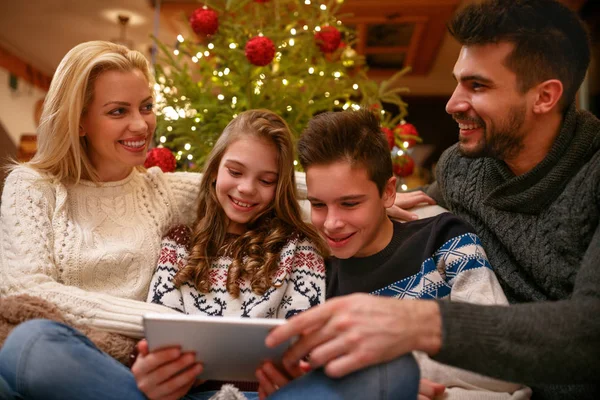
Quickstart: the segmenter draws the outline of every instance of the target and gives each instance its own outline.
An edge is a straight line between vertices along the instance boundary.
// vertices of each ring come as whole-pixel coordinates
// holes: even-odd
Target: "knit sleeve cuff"
[[[464,358],[465,354],[473,354],[481,345],[485,348],[497,348],[502,340],[498,327],[498,322],[495,310],[503,306],[484,306],[458,302],[451,302],[442,300],[438,302],[442,319],[442,345],[440,350],[433,358],[438,361],[454,365],[460,364],[460,360]]]

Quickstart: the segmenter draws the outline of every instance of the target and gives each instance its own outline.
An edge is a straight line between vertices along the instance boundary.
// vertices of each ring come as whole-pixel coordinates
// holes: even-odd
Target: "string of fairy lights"
[[[321,31],[323,26],[333,25],[341,27],[343,22],[327,14],[332,7],[327,4],[319,4],[311,0],[303,0],[306,6],[317,7],[324,15],[317,20],[330,22],[310,24],[306,21],[298,20],[298,26],[286,26],[286,37],[277,41],[274,57],[269,66],[254,79],[249,82],[252,96],[261,96],[267,87],[275,82],[283,87],[303,88],[306,83],[305,79],[329,78],[335,82],[352,80],[353,76],[346,71],[354,67],[359,56],[349,42],[339,53],[339,62],[335,64],[336,68],[331,69],[331,65],[315,63],[314,58],[304,57],[304,75],[279,76],[279,66],[286,54],[286,50],[314,41],[315,34]],[[174,124],[186,119],[190,132],[198,132],[202,127],[208,109],[197,109],[192,106],[192,101],[175,85],[164,75],[159,75],[154,86],[156,110],[158,115],[166,122],[165,133],[158,137],[159,147],[166,145],[169,140],[169,136],[174,130]],[[175,45],[172,53],[178,60],[186,56],[191,65],[200,63],[216,54],[224,54],[228,51],[241,51],[244,45],[237,40],[231,39],[209,40],[204,43],[189,42],[181,32],[175,39]],[[314,106],[317,101],[320,106],[325,99],[330,100],[330,108],[346,110],[358,110],[362,107],[355,99],[360,99],[363,93],[359,81],[350,82],[344,97],[329,89],[322,91],[307,99],[305,105]],[[212,71],[213,81],[217,87],[221,85],[226,88],[232,85],[235,74],[234,67],[224,62]],[[231,108],[233,119],[237,116],[236,110],[240,109],[240,94],[215,93],[219,104]],[[174,149],[175,156],[178,161],[194,162],[194,145],[191,141],[183,144],[182,148]],[[399,157],[409,149],[409,142],[404,142],[392,150]],[[294,98],[290,95],[288,104],[283,106],[286,112],[293,112],[299,105],[292,102]],[[382,117],[386,117],[386,111],[381,107],[380,112]],[[345,0],[334,0],[339,6]],[[296,10],[293,14],[297,19],[300,15]],[[195,47],[199,47],[194,52],[186,51]],[[258,31],[258,37],[263,37],[263,31]],[[166,66],[165,73],[170,70]],[[227,60],[224,56],[221,60]]]

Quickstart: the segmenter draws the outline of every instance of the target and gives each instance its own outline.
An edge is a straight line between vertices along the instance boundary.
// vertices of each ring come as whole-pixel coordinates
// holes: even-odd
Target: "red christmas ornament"
[[[169,149],[163,147],[161,148],[153,148],[148,151],[146,159],[144,165],[145,168],[149,168],[154,166],[158,166],[163,172],[174,172],[176,167],[176,161],[175,157]]]
[[[382,127],[381,129],[383,133],[384,133],[388,143],[390,150],[392,150],[395,144],[395,138],[394,133],[391,129],[386,127]]]
[[[273,42],[269,38],[262,36],[259,36],[252,38],[246,43],[245,50],[245,54],[250,63],[254,65],[261,66],[265,66],[269,64],[273,59],[275,54],[275,47]]]
[[[213,10],[206,7],[195,9],[189,19],[190,24],[194,32],[199,35],[211,35],[215,33],[218,29],[219,25],[218,20],[218,14]]]
[[[393,162],[393,173],[398,176],[403,177],[409,176],[413,174],[415,164],[413,158],[406,154],[404,154],[395,158]]]
[[[322,27],[320,31],[315,33],[314,37],[320,49],[323,53],[331,53],[338,49],[340,45],[341,41],[341,33],[335,27],[331,26]]]
[[[398,124],[394,129],[399,138],[403,141],[409,142],[407,147],[412,147],[418,142],[422,141],[419,136],[418,132],[416,128],[413,124],[407,123],[402,124]]]

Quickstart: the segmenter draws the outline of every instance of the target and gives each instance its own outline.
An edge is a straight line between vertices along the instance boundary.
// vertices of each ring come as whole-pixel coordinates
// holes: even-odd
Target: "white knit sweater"
[[[147,312],[174,312],[169,308],[145,302],[151,280],[159,255],[161,238],[172,225],[194,222],[201,177],[199,173],[178,173],[164,174],[156,167],[143,172],[134,169],[125,180],[98,184],[83,180],[79,185],[65,185],[24,166],[19,166],[7,177],[2,197],[0,220],[0,295],[28,294],[40,297],[55,303],[71,322],[138,337],[142,334],[141,316]]]

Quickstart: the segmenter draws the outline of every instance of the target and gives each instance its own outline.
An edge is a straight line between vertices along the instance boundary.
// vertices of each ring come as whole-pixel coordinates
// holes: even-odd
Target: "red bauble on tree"
[[[341,32],[334,27],[330,26],[326,26],[321,28],[319,32],[316,32],[314,36],[317,44],[323,53],[331,53],[338,49],[340,45],[341,41]]]
[[[190,24],[194,32],[199,35],[211,35],[215,33],[218,29],[219,25],[218,20],[218,15],[215,11],[210,9],[206,7],[195,9],[189,19]]]
[[[397,157],[393,160],[393,171],[395,175],[402,177],[410,176],[413,173],[415,164],[413,159],[408,154],[404,154]]]
[[[418,132],[415,126],[409,123],[403,123],[396,126],[394,130],[396,131],[398,137],[403,141],[409,142],[407,147],[412,147],[418,142],[422,141],[419,136]]]
[[[245,50],[245,54],[250,63],[254,65],[261,66],[265,66],[269,64],[273,59],[275,54],[275,47],[273,42],[269,38],[262,36],[258,36],[251,39],[246,43]]]
[[[144,164],[144,168],[149,168],[154,166],[158,166],[163,172],[174,172],[176,167],[176,161],[175,157],[169,149],[162,147],[164,148],[154,148],[149,150]]]
[[[386,127],[382,127],[381,129],[383,133],[384,133],[388,143],[389,148],[391,151],[394,147],[395,143],[395,137],[394,133],[391,129]]]

